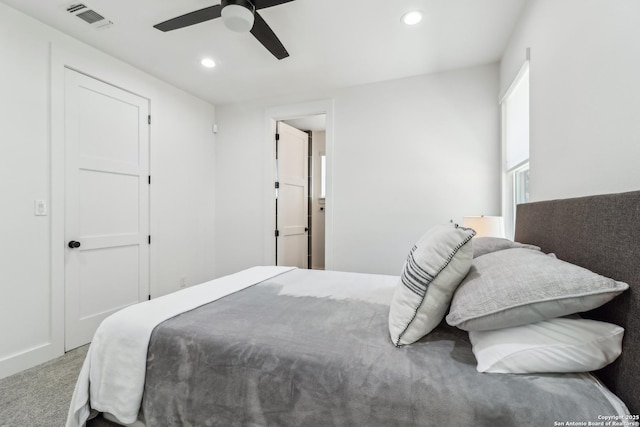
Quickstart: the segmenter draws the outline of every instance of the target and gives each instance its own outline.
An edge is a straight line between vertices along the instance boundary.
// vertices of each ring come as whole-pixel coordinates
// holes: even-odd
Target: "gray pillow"
[[[472,240],[473,246],[473,257],[475,258],[490,253],[502,250],[514,248],[527,248],[537,250],[541,250],[538,246],[516,242],[508,239],[495,237],[476,237]]]
[[[469,331],[483,331],[521,325],[593,309],[607,302],[628,288],[626,283],[616,281],[594,273],[586,269],[530,249],[514,248],[491,253],[474,259],[469,273],[457,289],[452,299],[450,311],[446,318],[447,324]]]
[[[415,342],[435,328],[444,318],[454,291],[467,273],[471,265],[472,255],[471,239],[475,234],[475,230],[451,225],[441,225],[433,228],[426,232],[411,250],[405,263],[400,281],[395,289],[389,312],[389,326],[390,336],[394,345],[399,346]]]

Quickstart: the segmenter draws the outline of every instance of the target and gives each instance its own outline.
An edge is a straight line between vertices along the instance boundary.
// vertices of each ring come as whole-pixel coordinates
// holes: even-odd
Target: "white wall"
[[[334,118],[333,147],[326,150],[331,154],[332,190],[326,209],[332,211],[332,264],[326,267],[337,270],[398,274],[410,248],[418,237],[432,225],[474,214],[500,214],[499,119],[497,99],[498,87],[498,65],[480,67],[433,75],[427,75],[344,89],[323,95],[334,99]],[[264,232],[265,200],[263,145],[266,141],[265,112],[270,106],[307,101],[310,96],[302,95],[285,100],[264,100],[238,105],[217,106],[219,132],[216,144],[216,275],[266,262],[262,253]]]
[[[215,156],[215,200],[216,210],[214,231],[216,238],[215,242],[214,269],[217,275],[229,274],[252,266],[265,264],[263,260],[263,243],[265,206],[262,180],[264,172],[262,143],[265,139],[264,119],[264,111],[259,108],[240,106],[216,107],[216,120],[218,125]]]
[[[501,93],[505,92],[525,59],[525,48],[531,47],[530,75],[531,105],[530,139],[530,170],[531,196],[533,200],[540,200],[636,190],[640,189],[640,93],[640,3],[636,0],[531,0],[509,44],[501,63],[500,80]]]
[[[59,181],[53,181],[52,160],[61,156],[53,133],[60,131],[61,104],[59,94],[63,90],[62,67],[67,65],[150,99],[153,120],[150,139],[150,167],[153,178],[151,189],[151,290],[154,297],[176,290],[181,277],[186,277],[187,285],[213,278],[214,142],[211,126],[214,120],[214,107],[66,36],[0,3],[0,326],[0,378],[62,354],[64,334],[63,327],[64,251],[59,245],[62,217],[53,215],[34,217],[34,199],[47,199],[52,212],[63,212]]]

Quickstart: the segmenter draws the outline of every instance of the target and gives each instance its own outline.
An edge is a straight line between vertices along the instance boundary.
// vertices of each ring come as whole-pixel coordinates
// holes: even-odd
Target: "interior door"
[[[65,235],[67,244],[65,258],[65,349],[69,350],[90,342],[97,327],[104,318],[125,306],[147,299],[149,294],[149,190],[148,186],[149,150],[148,100],[82,74],[66,69],[65,75]]]
[[[276,243],[276,265],[293,266],[301,268],[307,268],[308,262],[308,140],[308,134],[282,122],[278,122],[277,126],[279,137],[277,144],[277,177],[278,181],[276,223],[277,232]]]

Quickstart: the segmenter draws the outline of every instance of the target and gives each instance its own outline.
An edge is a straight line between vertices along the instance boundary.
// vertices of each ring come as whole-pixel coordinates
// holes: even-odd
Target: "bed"
[[[638,242],[640,238],[640,192],[524,204],[518,207],[515,241],[540,247],[543,252],[629,285],[629,289],[583,317],[614,323],[625,329],[622,354],[597,373],[479,374],[468,332],[441,321],[425,336],[408,345],[399,345],[390,338],[389,305],[398,286],[398,276],[290,269],[275,267],[255,268],[124,310],[120,317],[100,327],[89,350],[71,403],[67,426],[82,425],[95,411],[105,412],[123,424],[216,426],[251,425],[419,426],[466,425],[484,426],[557,425],[637,425],[640,406],[639,371],[640,331],[638,321],[640,274]]]

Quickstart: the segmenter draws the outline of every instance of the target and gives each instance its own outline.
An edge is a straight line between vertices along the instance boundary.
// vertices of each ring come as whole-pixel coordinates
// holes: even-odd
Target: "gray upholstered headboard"
[[[612,364],[597,373],[598,377],[625,402],[632,414],[640,414],[640,191],[633,192],[538,202],[519,205],[517,211],[515,241],[538,245],[546,252],[553,252],[561,259],[582,266],[600,274],[630,284],[630,289],[610,302],[583,316],[616,324],[625,327],[622,355]]]

